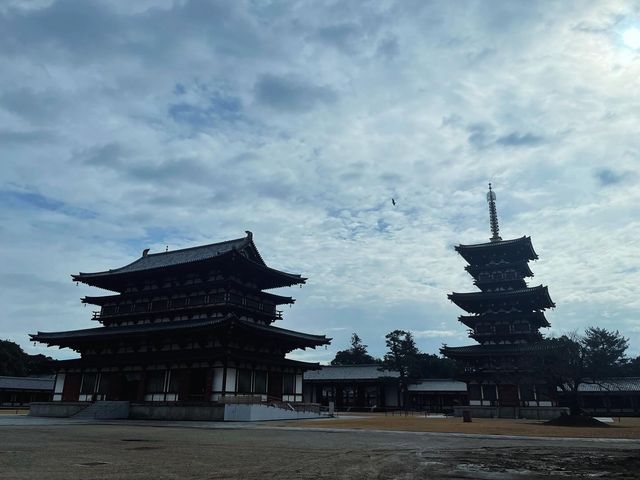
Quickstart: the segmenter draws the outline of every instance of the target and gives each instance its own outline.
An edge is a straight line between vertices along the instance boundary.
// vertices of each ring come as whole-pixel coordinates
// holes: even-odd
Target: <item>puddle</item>
[[[96,466],[107,465],[108,463],[109,462],[95,461],[93,462],[88,462],[76,464],[76,466],[84,466],[91,467]]]

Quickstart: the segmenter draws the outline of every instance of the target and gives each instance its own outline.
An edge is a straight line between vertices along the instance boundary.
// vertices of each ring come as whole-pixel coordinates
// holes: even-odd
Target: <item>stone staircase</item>
[[[125,419],[129,417],[129,401],[96,401],[72,416],[71,418],[79,420],[106,419]]]

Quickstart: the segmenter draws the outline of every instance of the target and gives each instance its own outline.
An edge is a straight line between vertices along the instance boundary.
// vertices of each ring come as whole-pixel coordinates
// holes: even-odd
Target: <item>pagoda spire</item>
[[[489,183],[489,191],[487,194],[487,200],[489,204],[490,224],[492,235],[490,239],[491,242],[497,242],[503,240],[499,235],[499,226],[498,222],[496,206],[495,202],[496,200],[496,196],[491,187],[491,183]]]

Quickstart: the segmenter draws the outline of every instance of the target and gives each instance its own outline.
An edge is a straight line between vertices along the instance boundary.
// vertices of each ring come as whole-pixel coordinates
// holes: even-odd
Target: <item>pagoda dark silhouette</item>
[[[450,293],[448,298],[468,313],[459,317],[459,321],[469,328],[469,337],[477,341],[476,345],[457,347],[442,346],[441,352],[444,356],[464,363],[464,373],[462,378],[468,385],[469,406],[474,406],[474,415],[479,416],[520,416],[522,407],[555,407],[554,395],[549,392],[544,380],[536,374],[536,363],[540,352],[546,347],[539,329],[551,326],[545,317],[544,311],[555,306],[549,295],[547,287],[541,285],[528,287],[526,279],[533,276],[528,261],[539,259],[528,236],[507,240],[500,238],[495,196],[490,183],[487,198],[489,206],[491,235],[490,242],[470,245],[459,245],[454,248],[469,264],[465,268],[472,277],[479,291],[468,293]]]

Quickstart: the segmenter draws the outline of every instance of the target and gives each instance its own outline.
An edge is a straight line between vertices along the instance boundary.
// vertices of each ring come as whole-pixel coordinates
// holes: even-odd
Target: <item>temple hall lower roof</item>
[[[166,332],[181,332],[189,330],[203,329],[234,325],[247,330],[253,331],[261,335],[274,336],[287,339],[304,346],[317,346],[327,344],[332,340],[324,336],[304,333],[272,326],[261,325],[247,320],[242,320],[231,314],[225,317],[139,324],[122,326],[104,327],[69,331],[53,332],[39,332],[30,336],[33,341],[38,341],[54,345],[70,345],[75,343],[116,337],[125,338],[129,336],[143,336]]]

